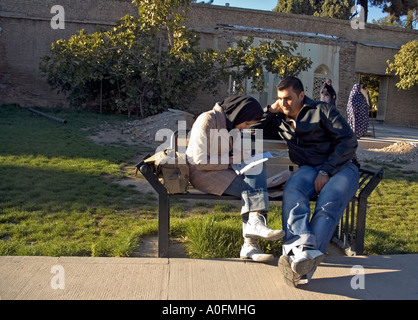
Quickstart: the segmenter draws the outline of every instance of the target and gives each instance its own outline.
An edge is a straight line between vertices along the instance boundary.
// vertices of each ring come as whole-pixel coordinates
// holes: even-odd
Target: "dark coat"
[[[296,119],[296,129],[286,120],[286,115],[280,113],[274,114],[267,111],[263,120],[253,128],[264,128],[264,136],[268,139],[282,139],[286,141],[288,146],[290,159],[295,163],[299,165],[320,166],[320,170],[324,170],[332,176],[344,167],[348,163],[355,160],[355,155],[358,144],[354,133],[345,119],[335,107],[329,104],[312,100],[305,96],[304,104]]]

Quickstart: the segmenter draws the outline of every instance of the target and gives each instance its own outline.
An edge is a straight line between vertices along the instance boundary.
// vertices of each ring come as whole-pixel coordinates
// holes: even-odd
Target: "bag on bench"
[[[187,158],[185,154],[181,154],[177,152],[172,149],[168,148],[157,153],[150,157],[145,160],[146,163],[153,163],[153,169],[160,182],[161,182],[170,194],[176,194],[185,193],[189,184],[189,168],[187,162]]]

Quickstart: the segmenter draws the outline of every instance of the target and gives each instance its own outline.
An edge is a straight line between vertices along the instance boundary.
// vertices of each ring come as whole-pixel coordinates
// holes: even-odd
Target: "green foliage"
[[[406,90],[411,89],[414,85],[418,84],[418,40],[412,40],[401,47],[399,53],[394,56],[394,61],[392,62],[388,60],[387,62],[388,66],[386,73],[388,74],[393,71],[400,77],[400,81],[395,85],[400,89]]]
[[[370,3],[374,6],[382,7],[382,11],[387,13],[390,18],[391,22],[397,21],[397,24],[400,24],[406,28],[411,29],[417,24],[418,19],[418,15],[417,0],[370,0]],[[406,20],[402,21],[401,16],[406,16]]]
[[[377,20],[373,19],[371,23],[381,25],[388,26],[399,27],[407,29],[416,29],[418,24],[418,10],[409,10],[407,14],[405,20],[404,18],[395,16],[396,15],[389,14],[386,16]]]
[[[377,112],[378,99],[379,91],[380,79],[378,76],[366,75],[362,75],[361,78],[360,83],[365,86],[369,94],[371,102],[373,113]]]
[[[259,92],[263,92],[265,78],[264,71],[270,72],[276,74],[280,77],[289,76],[295,76],[302,71],[306,70],[311,66],[312,62],[309,58],[305,58],[293,52],[297,49],[296,43],[292,42],[285,44],[278,40],[268,41],[260,41],[259,46],[253,46],[254,38],[249,36],[247,39],[238,41],[236,47],[230,47],[221,55],[220,60],[226,75],[231,75],[237,84],[237,91],[242,91],[244,80],[248,78],[252,79],[252,88]]]
[[[349,19],[351,12],[351,7],[355,4],[354,0],[325,0],[322,5],[314,14],[315,16],[333,18],[345,20]]]
[[[278,12],[290,13],[297,14],[314,15],[313,14],[315,11],[315,3],[311,0],[285,0],[283,1],[278,1],[277,5],[273,11]]]
[[[157,63],[155,56],[156,47],[152,44],[150,35],[142,34],[140,38],[137,21],[131,16],[127,15],[120,20],[117,26],[111,30],[89,34],[82,30],[67,41],[59,40],[51,46],[51,54],[43,57],[40,64],[41,71],[47,76],[47,80],[51,87],[68,94],[67,98],[71,106],[79,106],[86,102],[99,98],[103,100],[109,110],[125,111],[130,115],[132,109],[140,110],[143,116],[143,103],[147,106],[150,114],[158,112],[158,104],[149,84],[150,75],[157,72],[153,69]]]
[[[218,214],[214,215],[209,215],[202,218],[199,217],[191,218],[186,229],[186,235],[189,240],[187,244],[189,255],[194,258],[219,258],[232,257],[236,256],[239,251],[242,244],[242,233],[240,229],[241,225],[240,217],[237,215],[225,215]]]
[[[418,200],[418,172],[410,170],[403,170],[400,166],[395,163],[386,164],[381,163],[374,166],[383,166],[385,171],[385,177],[368,199],[368,207],[366,225],[365,248],[365,254],[371,255],[376,254],[393,254],[418,253],[418,212],[416,208],[416,204]]]
[[[354,4],[354,0],[287,0],[279,0],[276,8],[272,11],[298,14],[311,15],[322,17],[334,18],[348,20],[351,14],[351,8]]]
[[[83,29],[68,40],[59,40],[51,46],[51,53],[41,58],[40,68],[52,88],[67,94],[67,99],[72,106],[81,106],[88,101],[99,102],[106,110],[139,115],[143,117],[157,113],[167,108],[182,108],[192,101],[200,90],[216,93],[221,85],[229,80],[230,76],[239,83],[248,78],[252,78],[254,87],[260,90],[264,81],[263,69],[280,75],[295,74],[310,67],[310,60],[292,54],[296,48],[296,44],[284,45],[279,41],[262,43],[258,48],[252,46],[252,38],[244,41],[240,41],[236,48],[229,48],[223,53],[209,49],[202,51],[199,47],[199,37],[183,24],[185,20],[190,0],[145,0],[132,2],[138,6],[139,20],[128,15],[119,20],[117,26],[110,30],[87,34]]]

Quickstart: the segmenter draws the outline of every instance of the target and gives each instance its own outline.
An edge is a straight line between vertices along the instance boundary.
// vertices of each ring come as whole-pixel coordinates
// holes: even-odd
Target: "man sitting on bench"
[[[275,134],[278,139],[282,139],[287,142],[290,160],[300,166],[296,172],[287,182],[284,189],[282,204],[282,227],[285,234],[283,241],[283,253],[279,260],[279,266],[288,284],[294,286],[308,282],[322,260],[327,247],[347,205],[357,191],[359,184],[359,167],[355,157],[357,146],[357,139],[347,122],[334,106],[323,102],[314,101],[305,96],[303,86],[300,80],[295,77],[286,77],[277,85],[278,95],[278,100],[268,108],[263,120],[254,127],[264,129],[270,136]],[[317,195],[318,196],[312,218],[309,205],[310,199]]]

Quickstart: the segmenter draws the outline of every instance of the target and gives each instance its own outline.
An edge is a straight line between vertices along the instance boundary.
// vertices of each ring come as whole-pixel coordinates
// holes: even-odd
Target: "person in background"
[[[369,121],[369,105],[364,95],[361,91],[361,85],[356,83],[353,87],[348,100],[347,109],[348,122],[350,126],[355,133],[358,139],[366,135],[368,127]]]
[[[332,83],[331,79],[328,78],[324,83],[321,88],[321,96],[320,100],[328,103],[335,106],[336,104],[336,93],[332,85]]]
[[[283,139],[287,143],[290,159],[300,167],[285,184],[282,202],[282,228],[285,233],[283,240],[283,251],[279,261],[279,266],[287,283],[293,286],[309,282],[317,267],[322,260],[337,225],[340,220],[347,205],[357,191],[359,182],[359,169],[355,156],[358,140],[345,119],[333,105],[322,102],[314,101],[305,96],[302,82],[297,77],[286,77],[277,85],[278,100],[267,108],[264,118],[253,128],[263,128],[268,133],[270,139],[275,130],[277,139]],[[316,204],[311,216],[310,199],[317,196]]]
[[[234,162],[235,155],[231,137],[229,133],[233,131],[247,129],[261,119],[263,115],[263,109],[256,99],[248,96],[231,96],[216,104],[213,109],[200,115],[192,127],[188,147],[186,151],[190,170],[190,182],[197,189],[203,192],[218,195],[230,195],[241,197],[242,201],[241,213],[244,242],[241,249],[240,257],[260,262],[267,262],[273,259],[273,255],[263,253],[258,244],[257,239],[278,240],[284,236],[284,232],[280,230],[272,230],[267,226],[268,198],[265,164],[260,164],[257,170],[238,176],[231,166]],[[221,148],[222,142],[218,143],[219,136],[223,143],[230,147],[225,149]],[[226,163],[222,159],[227,159]]]

